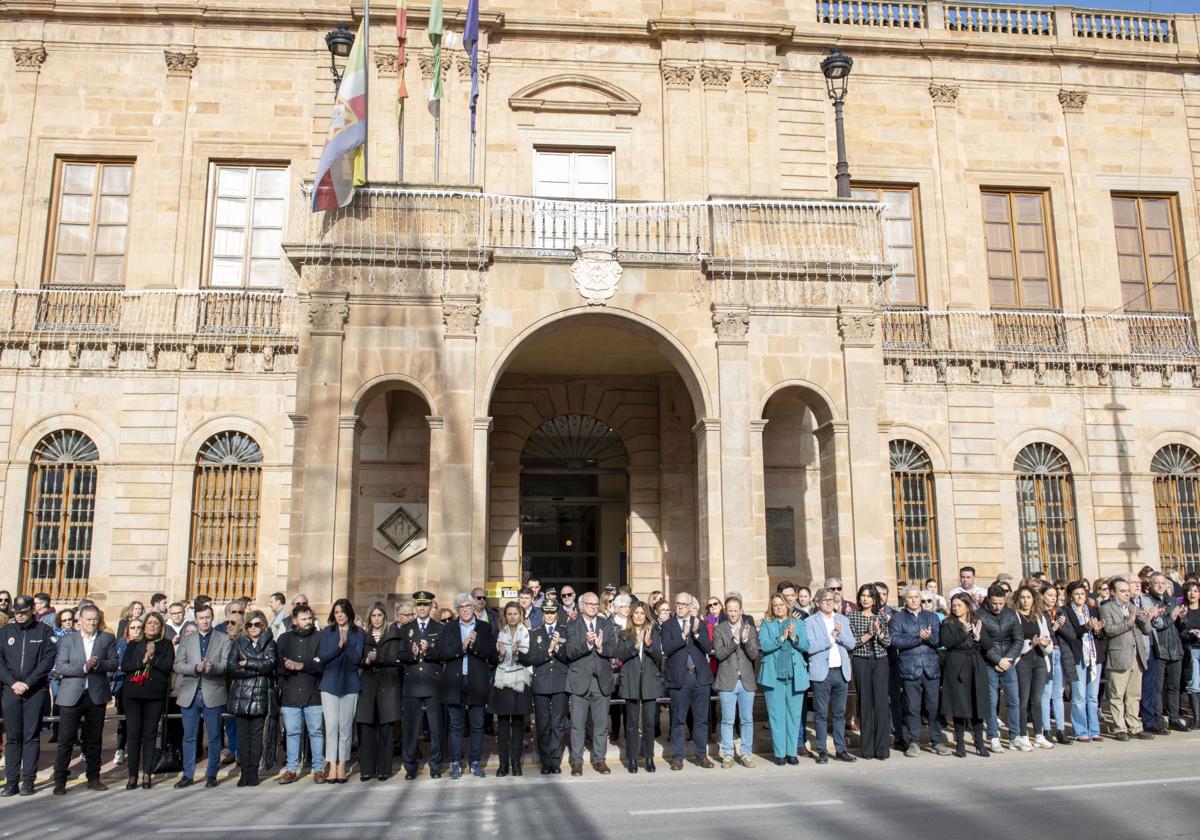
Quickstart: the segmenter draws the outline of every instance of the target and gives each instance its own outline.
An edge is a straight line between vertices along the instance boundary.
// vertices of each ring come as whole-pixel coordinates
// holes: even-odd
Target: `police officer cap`
[[[543,604],[541,608],[543,613],[551,612],[556,614],[559,608],[557,601],[548,598]]]
[[[413,593],[412,597],[415,603],[420,604],[431,604],[435,599],[433,593],[423,590]]]
[[[16,598],[13,603],[13,612],[16,613],[34,610],[34,601],[33,597],[26,595],[21,595]]]

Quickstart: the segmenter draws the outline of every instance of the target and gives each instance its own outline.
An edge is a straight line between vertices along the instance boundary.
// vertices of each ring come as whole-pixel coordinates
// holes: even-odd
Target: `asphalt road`
[[[307,779],[283,788],[270,779],[257,788],[236,788],[232,776],[213,791],[198,785],[176,792],[165,778],[151,790],[124,791],[120,770],[104,774],[111,790],[92,793],[74,778],[65,797],[52,797],[46,784],[32,797],[6,799],[0,806],[0,838],[37,836],[55,839],[137,837],[141,839],[239,834],[242,838],[298,836],[338,840],[411,837],[415,829],[431,840],[509,838],[537,835],[561,838],[663,838],[678,836],[737,838],[833,838],[874,837],[972,840],[1061,837],[1095,840],[1197,838],[1200,832],[1200,734],[1188,733],[1148,742],[1079,744],[1026,754],[1008,752],[987,759],[896,755],[890,760],[816,766],[810,759],[783,769],[760,759],[756,768],[700,769],[689,763],[683,771],[671,772],[660,759],[658,773],[631,775],[614,763],[612,776],[600,777],[586,767],[584,777],[526,775],[519,779],[475,778],[403,781],[400,775],[388,781],[317,786]]]

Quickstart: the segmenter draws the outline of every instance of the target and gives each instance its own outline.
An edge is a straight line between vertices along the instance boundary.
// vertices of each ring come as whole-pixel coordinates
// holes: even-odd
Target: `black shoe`
[[[959,740],[956,744],[955,751],[955,756],[961,758],[966,756],[966,752],[965,743],[963,740]]]
[[[982,741],[977,741],[976,748],[977,756],[986,758],[991,756],[991,754],[987,744]]]
[[[496,773],[496,777],[499,778],[507,777],[509,774],[509,767],[505,764],[501,764]]]
[[[648,773],[652,773],[656,772],[655,763],[653,757],[647,757],[645,761],[645,768]]]
[[[442,776],[442,772],[439,770],[435,771],[431,769],[430,774],[431,779],[440,779]]]
[[[136,778],[130,778],[126,785],[126,790],[132,790],[137,789],[138,783]]]
[[[552,768],[546,766],[542,766],[540,770],[540,775],[551,775],[553,772]]]
[[[219,784],[218,780],[214,777],[206,777],[205,786],[206,789],[216,788]]]
[[[1133,737],[1142,740],[1153,740],[1155,736],[1154,734],[1148,731],[1143,731],[1135,734]]]
[[[1130,740],[1130,734],[1127,732],[1117,732],[1114,736],[1116,741],[1125,742]]]
[[[561,765],[555,765],[551,768],[554,775],[560,775],[562,771]]]
[[[152,782],[148,779],[141,784],[142,789],[148,790],[152,788]]]
[[[1171,720],[1169,728],[1179,732],[1191,732],[1191,727],[1186,722],[1181,719]]]
[[[247,776],[243,774],[244,775],[240,775],[236,784],[236,787],[243,787],[248,786],[249,780]]]
[[[847,763],[853,763],[857,761],[856,757],[846,751],[836,753],[835,758],[836,760]]]
[[[411,781],[417,778],[417,770],[407,770],[404,777],[406,781]]]
[[[512,765],[511,772],[513,776],[523,776],[523,767],[520,763]]]
[[[21,787],[19,793],[20,796],[32,796],[35,791],[34,784],[31,782],[25,782]]]
[[[1070,745],[1074,739],[1066,735],[1065,731],[1061,730],[1058,730],[1056,736],[1056,740],[1059,745]]]
[[[816,758],[816,763],[820,765],[827,764],[829,760],[827,752],[820,751]]]
[[[52,790],[52,795],[61,796],[66,794],[66,780],[55,783]]]
[[[627,771],[631,774],[636,774],[638,770],[636,759],[630,759],[627,763]]]
[[[785,763],[789,765],[795,766],[799,764],[799,760],[796,755],[786,756]]]
[[[0,792],[0,798],[5,798],[18,795],[19,791],[19,785],[16,783],[9,783],[11,784],[6,784]]]
[[[184,789],[191,786],[193,783],[193,779],[190,777],[181,777],[174,785],[174,789]]]

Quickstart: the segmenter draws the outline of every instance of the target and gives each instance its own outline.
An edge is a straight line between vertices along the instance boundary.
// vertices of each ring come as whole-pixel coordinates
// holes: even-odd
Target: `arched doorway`
[[[521,455],[521,579],[538,579],[545,588],[570,583],[584,590],[597,589],[610,582],[620,584],[628,582],[628,451],[615,429],[597,418],[583,414],[562,414],[543,423],[529,436]]]
[[[488,581],[519,582],[537,575],[544,586],[569,582],[578,587],[626,583],[642,596],[654,589],[692,589],[708,575],[700,560],[697,475],[696,401],[705,406],[707,397],[673,341],[633,318],[610,313],[580,313],[531,332],[509,349],[493,376],[487,411],[492,423],[488,441]]]

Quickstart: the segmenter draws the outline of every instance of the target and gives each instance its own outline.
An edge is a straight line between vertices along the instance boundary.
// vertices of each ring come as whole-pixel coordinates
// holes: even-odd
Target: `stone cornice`
[[[647,21],[647,31],[658,40],[685,40],[708,39],[749,43],[763,43],[782,45],[792,41],[796,28],[790,25],[723,20],[714,20],[671,18],[658,18]]]

